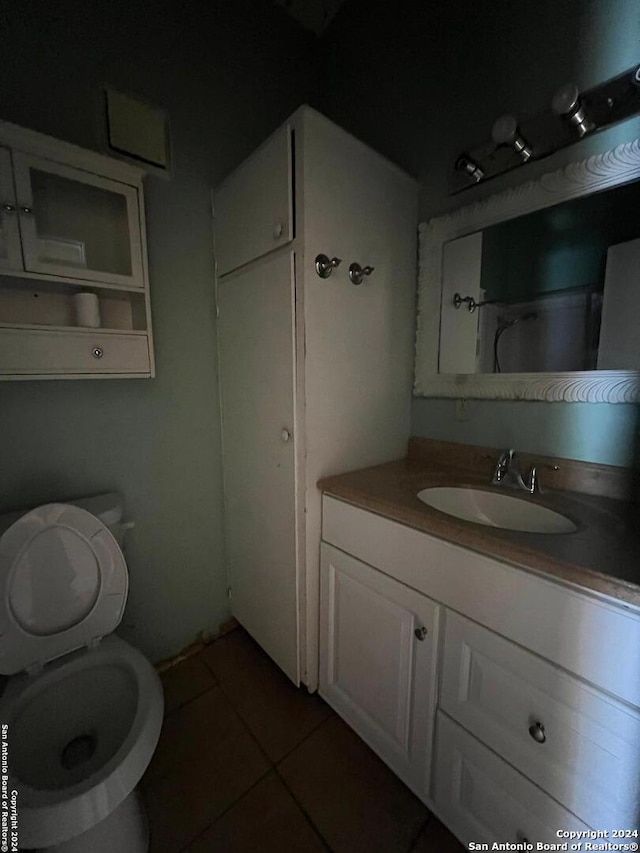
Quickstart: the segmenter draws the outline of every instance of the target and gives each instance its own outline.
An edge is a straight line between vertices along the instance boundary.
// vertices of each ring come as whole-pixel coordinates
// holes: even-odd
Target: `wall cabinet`
[[[640,702],[638,683],[640,612],[513,568],[326,496],[323,503],[321,642],[320,693],[464,842],[558,842],[557,829],[638,830],[640,811]],[[418,690],[416,676],[400,678],[401,668],[388,662],[400,660],[401,612],[407,625],[431,613],[440,635],[434,636],[429,678],[434,691]],[[395,721],[388,709],[408,707],[407,731],[422,731],[421,757],[399,762],[386,741],[378,736],[379,720]],[[396,631],[386,629],[381,614],[396,614]],[[371,681],[377,671],[382,673],[376,693]],[[378,631],[374,641],[368,640],[371,629]]]
[[[219,320],[219,355],[225,489],[225,521],[231,609],[235,616],[294,682],[316,689],[318,674],[318,627],[321,496],[316,483],[323,476],[401,456],[408,440],[413,343],[411,337],[415,283],[417,184],[389,162],[313,110],[303,106],[216,190],[213,197]],[[328,278],[318,276],[314,260],[320,254],[343,259]],[[354,262],[376,268],[359,287],[349,281],[349,265]]]
[[[0,378],[152,377],[154,370],[144,222],[143,173],[138,168],[1,121],[0,124]],[[102,328],[91,330],[79,326],[74,307],[74,294],[86,291],[97,295]]]

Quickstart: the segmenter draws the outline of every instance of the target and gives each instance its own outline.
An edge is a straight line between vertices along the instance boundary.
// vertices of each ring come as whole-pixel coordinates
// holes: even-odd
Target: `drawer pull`
[[[422,626],[414,630],[414,634],[416,638],[420,641],[424,641],[426,637],[428,632],[426,627]]]
[[[531,737],[538,743],[542,744],[546,742],[546,737],[544,725],[541,722],[537,721],[531,725],[528,730]]]
[[[15,210],[15,205],[10,202],[6,202],[2,204],[2,209],[7,213],[13,213]]]
[[[92,351],[92,354],[94,358],[99,359],[103,357],[103,349],[99,347],[94,347]]]

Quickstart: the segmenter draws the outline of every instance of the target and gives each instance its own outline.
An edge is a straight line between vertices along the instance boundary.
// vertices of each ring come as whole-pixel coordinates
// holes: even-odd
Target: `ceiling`
[[[275,4],[283,9],[306,28],[311,30],[319,36],[324,32],[340,8],[347,0],[274,0]]]

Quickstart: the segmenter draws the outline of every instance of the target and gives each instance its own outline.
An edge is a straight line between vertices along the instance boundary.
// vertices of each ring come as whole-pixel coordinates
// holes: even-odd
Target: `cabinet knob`
[[[21,212],[26,215],[30,215],[33,213],[33,209],[30,206],[26,205],[21,205],[20,208]]]
[[[284,427],[281,431],[280,436],[282,441],[286,443],[287,442],[291,439],[291,434],[289,430],[285,428]]]
[[[414,629],[414,634],[417,640],[424,641],[428,633],[427,628],[423,626]]]
[[[530,726],[528,730],[530,735],[536,742],[541,744],[545,743],[546,739],[545,728],[541,722],[537,721]]]
[[[103,357],[103,349],[99,347],[94,347],[92,351],[92,354],[94,358],[99,359]]]
[[[15,205],[9,202],[6,202],[2,204],[2,209],[7,213],[13,213],[15,210]]]
[[[284,229],[282,222],[277,222],[274,227],[274,237],[275,239],[279,239],[283,235]]]

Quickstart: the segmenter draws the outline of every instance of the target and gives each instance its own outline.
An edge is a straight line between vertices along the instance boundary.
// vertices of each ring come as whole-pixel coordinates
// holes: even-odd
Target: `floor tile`
[[[176,853],[197,836],[263,776],[269,771],[269,765],[257,744],[218,687],[215,687],[177,710],[166,718],[159,745],[142,784],[142,791],[149,812],[152,853]]]
[[[463,853],[467,848],[463,846],[447,828],[434,816],[432,816],[421,833],[415,845],[411,850],[411,853]]]
[[[263,659],[254,661],[251,666],[221,682],[221,688],[252,732],[271,761],[277,762],[300,743],[332,713],[329,708],[317,694],[312,695],[303,687],[297,688],[265,654]]]
[[[201,652],[200,657],[214,674],[219,681],[229,677],[245,669],[249,668],[257,661],[261,661],[265,655],[263,651],[244,629],[238,628],[229,634],[213,642]]]
[[[347,726],[336,716],[329,719],[278,766],[278,771],[330,848],[337,853],[353,853],[359,851],[374,853],[406,853],[429,814],[427,809]]]
[[[326,848],[292,797],[275,773],[271,773],[253,788],[189,847],[187,853],[259,853],[322,853]]]
[[[194,656],[173,666],[161,673],[161,679],[164,691],[165,703],[165,714],[170,713],[178,707],[214,686],[217,682],[209,669],[199,657]]]

